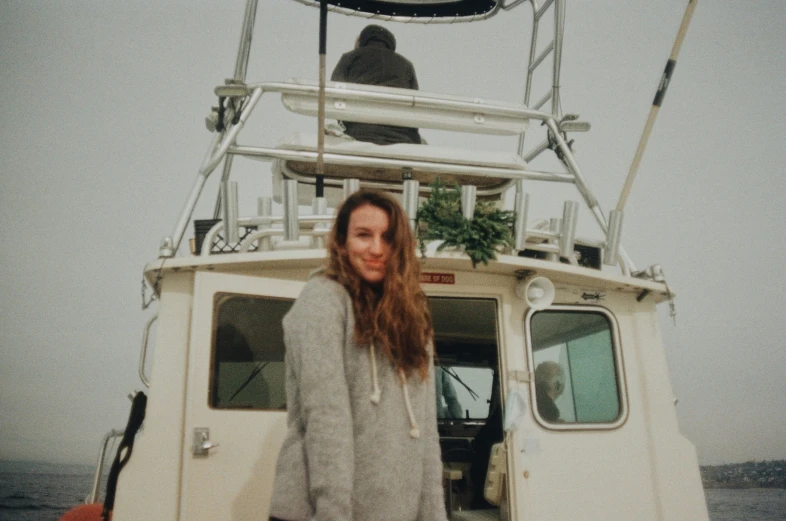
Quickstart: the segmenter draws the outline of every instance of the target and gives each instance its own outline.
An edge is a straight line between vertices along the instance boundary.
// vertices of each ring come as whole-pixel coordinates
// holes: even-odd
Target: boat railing
[[[272,215],[273,199],[269,196],[258,198],[258,217],[237,217],[237,182],[229,182],[228,213],[235,218],[209,221],[213,224],[199,241],[200,245],[193,253],[204,256],[231,251],[235,253],[260,252],[286,249],[323,248],[333,223],[333,216],[329,215],[325,198],[314,198],[310,215],[299,215],[298,180],[284,180],[283,185],[283,215]],[[542,252],[544,259],[559,262],[563,260],[574,265],[591,265],[598,268],[601,261],[608,265],[617,264],[621,226],[621,219],[612,219],[611,228],[612,232],[606,241],[579,239],[575,236],[578,214],[578,203],[574,201],[565,201],[562,217],[551,219],[548,223],[542,222],[531,228],[527,228],[527,216],[530,196],[519,190],[515,200],[515,223],[514,246],[505,253]],[[403,182],[402,201],[413,228],[416,222],[419,188],[419,181],[408,179]],[[461,210],[464,218],[473,219],[477,192],[476,187],[469,185],[462,186]],[[356,190],[360,184],[358,179],[344,179],[343,184],[344,198]],[[588,262],[581,257],[593,251],[597,253],[597,262]],[[228,229],[245,230],[236,238],[230,238]]]
[[[100,503],[100,491],[106,465],[106,456],[109,451],[110,442],[120,438],[124,435],[124,430],[118,430],[112,429],[104,437],[102,441],[97,462],[91,491],[85,500],[85,504]]]
[[[513,166],[491,166],[482,163],[456,162],[449,153],[437,159],[383,156],[373,151],[345,153],[328,149],[323,156],[325,164],[346,167],[372,168],[386,167],[406,174],[413,171],[450,175],[469,175],[479,179],[496,178],[516,185],[517,194],[523,195],[523,181],[545,181],[575,184],[606,236],[606,245],[615,245],[614,230],[610,230],[596,198],[588,187],[565,136],[565,127],[574,122],[571,118],[556,119],[553,114],[527,108],[523,105],[398,89],[348,84],[332,84],[325,89],[327,115],[336,119],[373,121],[380,124],[416,125],[420,128],[439,128],[465,132],[514,135],[523,131],[530,120],[539,121],[548,132],[549,146],[539,145],[525,156],[531,158],[548,149],[554,150],[565,167],[566,172],[553,172],[531,169],[520,154],[521,163]],[[244,85],[231,81],[215,89],[224,110],[216,110],[209,122],[217,131],[170,241],[166,241],[161,256],[171,256],[178,248],[205,182],[210,174],[224,161],[220,204],[225,222],[240,224],[237,216],[230,215],[229,188],[232,156],[239,156],[280,162],[285,173],[287,162],[317,163],[317,149],[294,149],[237,144],[238,139],[248,119],[261,98],[266,93],[281,93],[288,108],[304,114],[315,114],[319,88],[315,84],[301,81],[260,83]],[[265,216],[263,229],[254,240],[273,237],[279,233],[270,216]],[[238,242],[236,225],[224,230],[228,242]],[[534,237],[543,231],[523,229],[516,236]],[[338,187],[345,180],[328,177],[325,183]],[[405,183],[389,183],[382,187],[403,189]],[[318,238],[324,234],[324,221],[313,235]],[[622,261],[623,272],[629,273],[633,265]],[[549,232],[570,237],[570,229]],[[427,188],[418,185],[414,194],[427,192]],[[370,179],[361,179],[360,185],[375,185]],[[612,254],[609,264],[617,264],[616,254]],[[293,175],[295,181],[306,182],[306,178]],[[466,190],[477,190],[477,184],[467,185]],[[621,215],[610,218],[621,223]],[[289,229],[300,229],[300,225],[291,225]],[[247,241],[240,250],[250,247]],[[481,187],[480,196],[487,195]],[[525,227],[527,221],[517,220]],[[524,207],[515,209],[518,215]]]
[[[546,249],[550,257],[571,257],[575,222],[565,217],[578,211],[565,211],[562,219],[552,219],[546,231],[540,226],[527,230],[524,181],[544,181],[574,184],[604,234],[604,263],[619,264],[624,275],[636,269],[619,243],[622,212],[605,215],[574,158],[566,133],[590,128],[573,114],[560,115],[559,86],[564,20],[564,0],[533,0],[500,2],[491,14],[528,2],[533,10],[531,42],[524,103],[500,102],[403,89],[329,82],[323,89],[325,117],[341,120],[487,134],[519,136],[519,147],[512,162],[457,160],[450,149],[438,157],[426,154],[392,156],[386,152],[399,145],[360,150],[338,145],[318,150],[316,146],[274,147],[238,143],[238,138],[263,95],[277,92],[288,109],[301,114],[317,115],[321,87],[315,82],[304,81],[245,83],[245,78],[257,0],[248,1],[234,78],[215,88],[219,103],[205,120],[214,137],[171,236],[164,238],[159,253],[162,258],[176,255],[208,176],[223,162],[220,191],[208,240],[200,241],[199,253],[210,254],[217,241],[225,243],[222,252],[249,251],[274,247],[298,247],[295,237],[302,228],[312,236],[309,246],[321,245],[330,222],[324,200],[303,201],[297,190],[297,183],[323,186],[334,194],[346,192],[346,182],[401,192],[412,220],[417,210],[417,196],[429,194],[429,178],[457,179],[463,191],[482,198],[497,197],[515,185],[516,249]],[[236,186],[230,186],[233,158],[237,156],[272,161],[279,178],[274,178],[274,186],[288,185],[290,192],[278,191],[276,201],[283,199],[285,215],[276,219],[270,212],[243,219],[237,215]],[[529,107],[534,73],[545,68],[551,70],[550,90],[540,101]],[[565,171],[557,172],[532,169],[528,163],[550,149]],[[546,134],[544,140],[524,153],[524,142],[530,121],[539,123],[532,128]],[[538,48],[542,20],[549,14],[553,15],[553,35],[543,48]],[[298,204],[313,204],[311,217],[292,220]],[[314,170],[321,159],[328,172]],[[259,208],[273,207],[263,199]],[[415,204],[407,205],[407,195],[414,198]],[[383,170],[387,176],[376,175]]]

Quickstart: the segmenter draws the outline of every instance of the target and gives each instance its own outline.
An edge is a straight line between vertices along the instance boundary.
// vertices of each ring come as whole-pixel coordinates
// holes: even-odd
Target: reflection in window
[[[213,363],[210,403],[215,408],[285,409],[284,373],[284,348],[282,320],[291,307],[293,300],[241,295],[217,294],[215,306]]]
[[[583,423],[613,423],[621,413],[620,397],[610,322],[604,314],[597,312],[548,310],[532,314],[530,328],[535,366],[536,400],[538,412],[541,418],[548,422]]]
[[[437,366],[435,372],[435,379],[437,402],[437,419],[486,419],[489,414],[494,374],[492,368],[454,366]]]

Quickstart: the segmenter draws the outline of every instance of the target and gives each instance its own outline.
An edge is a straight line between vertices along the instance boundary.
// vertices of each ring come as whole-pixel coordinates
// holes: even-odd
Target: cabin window
[[[435,382],[437,389],[437,417],[441,420],[461,419],[472,420],[482,420],[488,418],[494,372],[491,368],[468,367],[457,365],[441,365],[436,368],[435,377]]]
[[[611,319],[603,312],[564,309],[534,312],[529,320],[535,379],[535,408],[540,419],[548,423],[580,423],[584,424],[613,423],[621,416],[622,411],[618,369]]]
[[[215,408],[228,409],[236,408],[278,410],[285,409],[285,389],[284,346],[282,320],[294,302],[290,299],[227,294],[217,294],[215,301],[215,314],[213,334],[212,367],[210,391],[210,405]]]

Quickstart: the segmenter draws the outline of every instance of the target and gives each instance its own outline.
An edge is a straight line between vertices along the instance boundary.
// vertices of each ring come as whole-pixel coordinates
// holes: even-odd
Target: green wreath
[[[449,187],[437,180],[429,185],[432,190],[430,197],[419,207],[416,220],[421,254],[425,259],[426,241],[439,240],[445,241],[437,248],[437,252],[449,247],[455,247],[464,251],[470,257],[474,269],[480,261],[486,266],[490,260],[495,260],[498,249],[513,246],[513,228],[515,220],[514,212],[498,209],[492,201],[477,201],[473,220],[468,220],[463,217],[461,209],[461,187],[455,184]]]

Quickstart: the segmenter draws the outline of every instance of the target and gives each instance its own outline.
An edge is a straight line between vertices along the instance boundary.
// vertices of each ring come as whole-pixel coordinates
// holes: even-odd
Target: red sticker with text
[[[439,284],[455,284],[455,275],[451,273],[435,273],[423,272],[420,276],[420,283]]]

